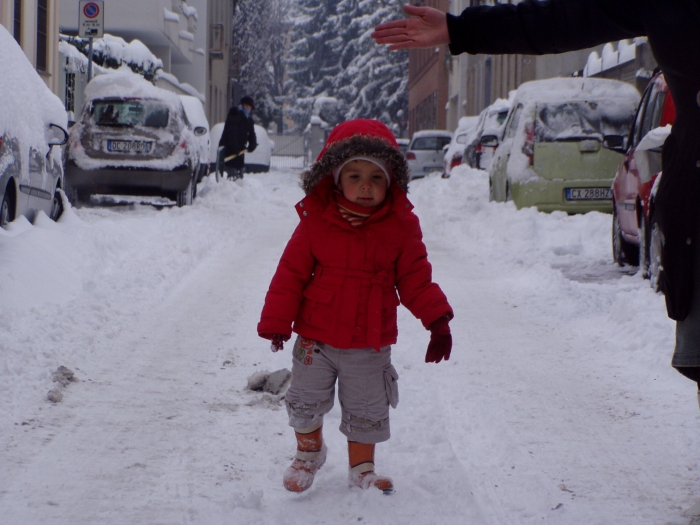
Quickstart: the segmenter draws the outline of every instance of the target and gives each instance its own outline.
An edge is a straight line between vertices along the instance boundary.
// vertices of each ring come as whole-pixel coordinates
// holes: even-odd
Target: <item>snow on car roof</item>
[[[518,103],[528,102],[545,99],[552,102],[561,100],[578,99],[590,97],[601,98],[630,98],[638,100],[640,96],[636,88],[630,84],[612,79],[571,77],[572,78],[552,78],[527,82],[521,85],[517,90],[515,98]]]
[[[174,93],[157,87],[143,78],[143,77],[132,72],[128,66],[125,65],[115,71],[99,75],[92,79],[86,88],[85,95],[87,100],[92,100],[106,98],[147,98],[161,100],[169,103],[175,106],[180,106],[182,103],[179,97]]]
[[[33,146],[45,153],[48,149],[45,133],[47,126],[51,123],[67,128],[67,117],[64,106],[58,97],[52,93],[27,59],[23,51],[5,27],[0,26],[0,69],[3,73],[0,77],[0,137],[6,133],[18,138],[25,146]]]
[[[420,130],[422,131],[417,131],[413,133],[413,138],[425,136],[446,136],[451,137],[452,133],[446,130]]]

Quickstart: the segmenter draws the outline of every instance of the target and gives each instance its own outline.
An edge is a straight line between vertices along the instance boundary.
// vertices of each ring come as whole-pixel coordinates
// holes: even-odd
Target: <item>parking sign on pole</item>
[[[104,31],[104,0],[80,0],[79,5],[79,37],[86,38],[99,38],[103,37]]]

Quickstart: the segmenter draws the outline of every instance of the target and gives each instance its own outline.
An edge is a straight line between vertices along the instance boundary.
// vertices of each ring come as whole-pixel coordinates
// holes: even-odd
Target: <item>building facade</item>
[[[57,94],[59,73],[58,54],[58,0],[0,0],[0,22],[16,39],[24,51],[27,57],[47,85],[53,92]]]
[[[207,0],[207,17],[209,22],[208,31],[207,74],[207,90],[206,94],[207,102],[206,112],[211,126],[216,123],[224,121],[233,97],[231,90],[232,67],[232,55],[231,46],[233,25],[234,1],[230,0]]]
[[[445,109],[448,99],[448,89],[450,62],[447,45],[429,49],[409,49],[409,78],[408,82],[409,98],[409,137],[416,131],[427,129],[446,129],[446,114]],[[412,0],[412,5],[420,5],[432,7],[445,12],[449,11],[449,0],[425,0],[417,2]]]

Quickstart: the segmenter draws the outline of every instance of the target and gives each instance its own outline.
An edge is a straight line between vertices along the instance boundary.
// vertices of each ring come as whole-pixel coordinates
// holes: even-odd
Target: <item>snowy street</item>
[[[489,203],[487,173],[457,166],[448,180],[434,176],[412,182],[409,197],[420,220],[434,275],[454,308],[452,358],[438,365],[423,362],[429,334],[405,308],[399,309],[399,341],[392,354],[399,375],[400,403],[391,413],[392,439],[377,446],[377,472],[393,477],[396,494],[347,488],[347,443],[338,430],[341,415],[337,403],[323,425],[330,455],[309,491],[297,496],[282,487],[282,475],[296,449],[282,399],[245,388],[253,373],[291,367],[291,343],[274,355],[255,332],[265,294],[283,248],[298,221],[294,205],[303,195],[294,170],[248,175],[242,181],[201,182],[193,207],[107,204],[67,210],[56,224],[42,214],[33,226],[22,217],[0,233],[0,507],[2,525],[87,524],[227,524],[504,525],[546,523],[566,525],[686,525],[682,513],[700,498],[700,418],[694,384],[670,368],[675,324],[666,317],[664,302],[634,270],[613,265],[610,244],[611,216],[598,213],[576,216],[516,209],[512,203]],[[60,365],[73,371],[77,380],[61,388],[51,377]],[[56,404],[47,400],[47,393],[56,387],[64,399]]]

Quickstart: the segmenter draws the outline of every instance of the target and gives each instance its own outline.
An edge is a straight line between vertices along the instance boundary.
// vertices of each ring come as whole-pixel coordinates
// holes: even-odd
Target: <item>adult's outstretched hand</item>
[[[389,49],[394,50],[417,48],[427,48],[450,43],[450,40],[445,13],[430,7],[421,7],[405,5],[402,10],[411,17],[382,24],[376,26],[372,36],[378,44],[389,44]]]

